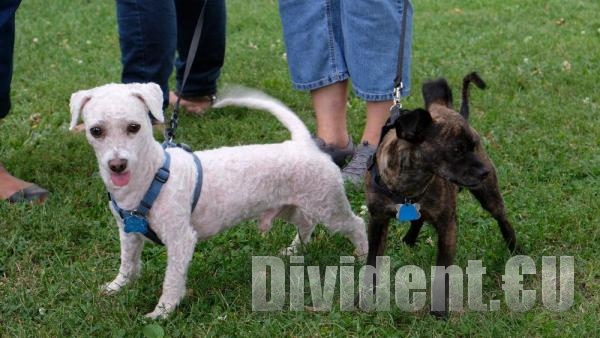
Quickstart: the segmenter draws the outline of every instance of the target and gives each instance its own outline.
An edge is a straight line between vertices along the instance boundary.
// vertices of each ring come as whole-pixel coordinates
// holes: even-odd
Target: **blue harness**
[[[168,180],[170,173],[170,154],[164,150],[165,156],[162,167],[158,169],[147,191],[137,208],[130,210],[125,210],[118,206],[116,202],[112,197],[110,193],[108,194],[113,206],[123,220],[124,226],[125,233],[140,233],[157,244],[164,245],[158,237],[156,233],[151,228],[148,221],[148,214],[154,202],[160,193],[162,187]],[[199,199],[203,180],[203,175],[201,163],[198,157],[187,147],[180,146],[193,156],[197,174],[197,178],[192,203],[192,212],[193,212]],[[164,143],[163,148],[173,147],[174,145],[170,143]]]

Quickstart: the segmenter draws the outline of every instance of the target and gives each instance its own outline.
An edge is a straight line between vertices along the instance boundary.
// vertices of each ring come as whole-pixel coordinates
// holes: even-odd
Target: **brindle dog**
[[[420,213],[420,218],[411,220],[411,226],[403,241],[409,245],[414,245],[424,221],[435,226],[438,237],[437,244],[438,252],[436,265],[446,267],[452,265],[456,249],[457,223],[456,214],[456,201],[459,187],[467,188],[479,202],[497,221],[509,249],[514,252],[517,243],[514,231],[507,217],[494,166],[484,150],[478,134],[468,123],[468,90],[471,82],[483,89],[486,85],[476,73],[470,73],[463,79],[461,113],[452,110],[452,92],[446,80],[442,78],[424,84],[422,89],[426,110],[422,109],[396,111],[384,128],[380,144],[366,178],[366,196],[370,219],[368,232],[369,242],[368,265],[375,266],[377,256],[384,256],[389,221],[397,215],[400,204],[418,207],[419,212],[413,209],[414,214]],[[431,311],[436,315],[447,316],[448,283],[446,275],[444,311]],[[441,300],[432,299],[432,304]]]

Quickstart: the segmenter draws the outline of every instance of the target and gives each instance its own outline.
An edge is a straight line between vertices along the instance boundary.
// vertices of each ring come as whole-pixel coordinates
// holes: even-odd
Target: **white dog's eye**
[[[133,133],[133,134],[137,133],[140,129],[141,128],[140,124],[134,123],[132,123],[127,126],[127,132],[129,133]]]
[[[94,138],[98,138],[102,137],[104,132],[102,128],[100,127],[93,127],[89,129],[90,133]]]

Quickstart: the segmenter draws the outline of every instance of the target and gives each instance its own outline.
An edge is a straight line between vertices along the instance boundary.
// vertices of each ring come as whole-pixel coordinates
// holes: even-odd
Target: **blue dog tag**
[[[123,220],[124,222],[124,231],[127,233],[137,232],[146,235],[148,232],[148,222],[145,218],[132,214],[126,215]]]
[[[411,221],[418,220],[421,216],[418,209],[418,204],[406,203],[408,204],[400,204],[396,217],[398,221]]]

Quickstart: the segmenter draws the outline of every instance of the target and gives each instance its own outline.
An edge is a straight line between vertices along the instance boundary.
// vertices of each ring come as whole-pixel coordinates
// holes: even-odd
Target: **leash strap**
[[[402,80],[403,74],[403,66],[404,48],[406,36],[406,29],[407,13],[410,7],[409,0],[403,0],[402,16],[401,27],[400,42],[399,46],[397,67],[396,76],[394,80],[394,106],[402,107],[400,102],[401,98],[401,91],[403,88],[403,84]]]
[[[403,78],[403,63],[405,35],[406,27],[407,13],[410,5],[408,0],[403,0],[400,41],[398,54],[397,69],[396,76],[394,80],[394,102],[390,108],[390,115],[383,127],[381,131],[379,143],[380,144],[386,134],[395,127],[395,123],[400,116],[408,111],[402,108],[401,99],[401,91],[403,88],[402,76]],[[369,161],[368,169],[371,169],[376,161],[375,153]]]
[[[378,145],[380,144],[385,136],[391,129],[395,128],[395,123],[407,110],[402,108],[401,99],[401,92],[404,87],[402,82],[403,72],[403,63],[405,39],[406,39],[407,15],[410,5],[409,0],[403,0],[400,41],[398,53],[397,69],[394,81],[394,89],[393,93],[394,97],[394,102],[390,108],[390,115],[386,122],[382,128]],[[401,203],[408,198],[405,196],[401,196],[393,192],[382,182],[380,182],[380,178],[375,152],[368,161],[368,170],[370,171],[373,189],[388,196],[396,203]]]
[[[204,0],[202,7],[195,29],[187,56],[180,92],[183,92],[186,83],[194,60],[198,49],[199,42],[202,32],[206,4],[208,0]],[[175,133],[178,126],[178,115],[181,97],[179,94],[174,106],[172,117],[170,123],[170,127],[166,131],[165,139],[166,139],[168,143],[172,143],[172,141],[175,137]]]
[[[400,41],[398,55],[396,76],[394,80],[394,102],[390,110],[390,115],[383,127],[381,133],[379,143],[380,144],[387,132],[395,127],[395,123],[400,116],[404,114],[408,110],[402,109],[401,98],[401,91],[403,88],[402,76],[403,78],[403,67],[404,45],[406,34],[406,29],[407,13],[410,5],[409,0],[403,0]],[[374,160],[373,156],[372,160]]]

